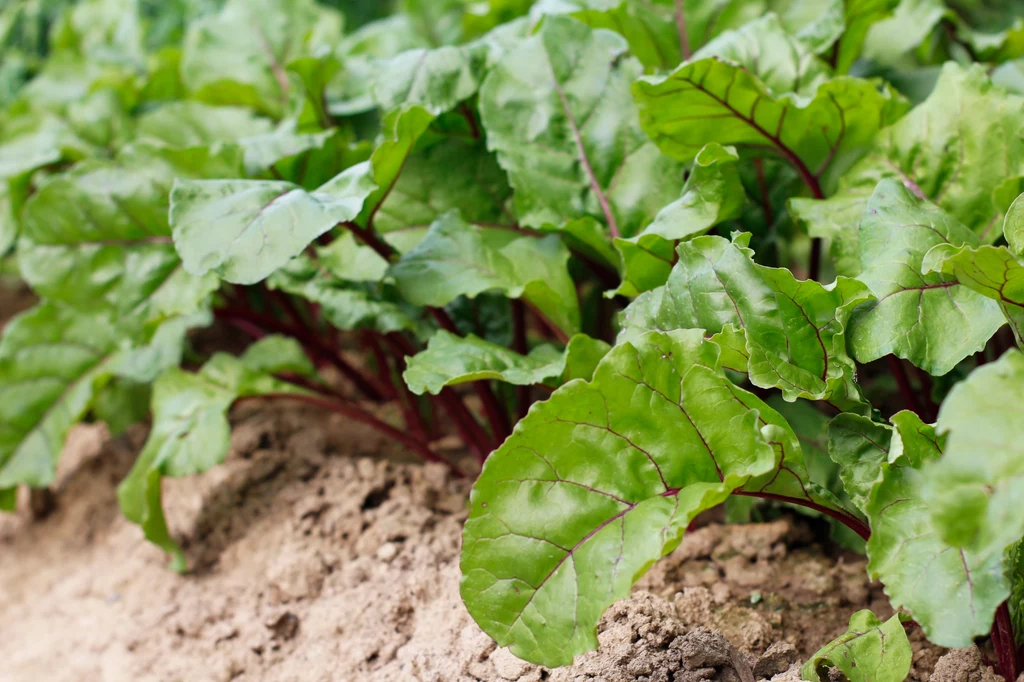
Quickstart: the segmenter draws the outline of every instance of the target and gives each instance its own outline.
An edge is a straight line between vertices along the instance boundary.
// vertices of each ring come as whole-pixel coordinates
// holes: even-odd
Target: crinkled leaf
[[[572,337],[564,352],[546,344],[535,347],[528,355],[522,355],[505,347],[482,339],[472,334],[463,338],[442,330],[431,337],[426,350],[407,360],[407,369],[402,376],[412,391],[421,396],[425,391],[437,396],[444,387],[480,380],[496,380],[514,385],[559,384],[575,378],[589,379],[599,361],[609,351],[609,345],[582,334]]]
[[[652,222],[637,236],[627,239],[615,239],[615,245],[621,256],[623,281],[616,293],[634,297],[664,284],[671,272],[675,241],[704,233],[719,223],[737,217],[746,198],[737,167],[738,157],[733,149],[710,143],[696,158],[692,171],[683,188],[682,196],[659,211]]]
[[[1024,387],[1024,354],[1012,349],[998,361],[978,368],[964,381],[955,386],[941,406],[938,427],[939,433],[948,434],[943,458],[927,470],[928,495],[933,521],[946,541],[985,557],[1000,557],[1007,548],[1024,537],[1024,514],[1020,502],[1024,493],[1024,426],[1020,418]]]
[[[901,0],[892,15],[871,27],[864,44],[864,56],[884,64],[895,64],[905,55],[921,44],[947,14],[947,9],[943,0]]]
[[[922,265],[923,273],[938,272],[952,277],[961,284],[997,302],[1010,325],[1019,344],[1024,345],[1024,267],[1007,248],[990,246],[973,247],[965,246],[957,248],[946,244],[939,244],[927,253]]]
[[[378,187],[366,200],[359,222],[364,225],[382,205],[396,184],[417,141],[434,119],[430,113],[417,105],[388,114],[381,123],[382,130],[378,144],[370,159],[373,180]]]
[[[536,404],[503,446],[491,454],[471,494],[471,513],[464,530],[462,595],[471,615],[488,634],[521,658],[549,666],[569,664],[576,654],[597,647],[596,626],[605,607],[629,594],[632,585],[655,561],[678,545],[689,522],[697,513],[723,501],[733,490],[772,470],[776,456],[761,430],[757,412],[736,398],[746,395],[717,371],[717,347],[704,341],[699,331],[648,334],[617,346],[602,360],[592,382],[574,381],[557,390],[547,402]]]
[[[929,249],[943,243],[956,247],[978,245],[978,237],[948,213],[916,195],[897,180],[889,179],[880,183],[869,201],[860,229],[860,244],[863,273],[858,277],[878,299],[858,310],[850,323],[850,348],[859,362],[869,362],[891,354],[906,359],[934,376],[944,375],[963,359],[982,349],[997,329],[1005,323],[998,303],[941,274],[923,274],[922,262]]]
[[[851,617],[848,631],[815,653],[801,668],[801,678],[815,682],[832,679],[829,668],[838,668],[849,682],[903,682],[910,673],[913,653],[899,614],[893,616],[883,623],[869,610],[861,610]]]
[[[851,408],[858,401],[853,383],[854,366],[846,351],[846,325],[854,308],[870,298],[867,289],[857,281],[841,278],[831,285],[799,280],[785,268],[769,268],[755,263],[747,246],[748,234],[733,242],[717,236],[699,237],[678,246],[679,258],[665,286],[643,294],[632,303],[624,314],[624,326],[645,329],[702,329],[716,335],[728,324],[745,331],[749,359],[747,365],[752,383],[763,388],[781,388],[785,399],[831,400]]]
[[[170,219],[175,245],[188,272],[198,275],[213,271],[229,282],[248,284],[260,281],[301,252],[317,237],[327,232],[339,223],[353,220],[358,216],[366,199],[376,188],[369,163],[363,162],[346,170],[312,193],[294,184],[278,181],[232,180],[186,180],[176,182],[171,195]]]
[[[883,473],[882,466],[890,461],[891,428],[860,415],[844,413],[837,416],[828,426],[828,452],[830,457],[840,468],[840,477],[843,483],[843,488],[855,505],[861,510],[865,510],[875,486],[882,480]]]
[[[118,498],[123,513],[131,521],[141,526],[147,539],[172,555],[171,569],[181,572],[188,568],[184,553],[171,536],[163,514],[161,484],[163,476],[182,477],[204,472],[223,461],[230,447],[230,425],[227,418],[229,407],[240,397],[296,390],[291,385],[271,379],[270,373],[310,368],[300,346],[292,340],[269,337],[253,345],[240,359],[218,353],[195,375],[176,368],[166,371],[154,384],[152,401],[153,425],[144,447],[131,471],[118,488]]]
[[[942,444],[933,427],[923,424],[914,413],[902,412],[893,417],[894,441],[898,435],[900,456],[891,464],[882,463],[883,479],[875,488],[867,508],[872,531],[867,547],[870,577],[882,581],[894,608],[906,610],[922,628],[930,641],[941,646],[960,647],[971,645],[974,638],[988,633],[992,626],[995,610],[1009,594],[1009,584],[1004,569],[1002,555],[983,557],[969,550],[959,549],[944,542],[923,498],[926,482],[919,468],[942,457]]]
[[[507,229],[482,227],[468,224],[454,211],[437,220],[421,243],[403,256],[389,270],[403,296],[413,304],[437,307],[446,306],[460,296],[472,297],[489,290],[500,291],[510,298],[523,298],[569,335],[576,333],[580,325],[580,314],[575,286],[567,270],[569,252],[557,236],[533,237]]]
[[[622,37],[605,30],[594,30],[570,18],[555,16],[547,17],[539,31],[516,47],[490,72],[481,89],[479,105],[489,147],[497,153],[499,162],[508,173],[515,192],[516,209],[523,225],[539,227],[546,223],[558,225],[589,215],[603,222],[613,235],[631,236],[652,219],[656,212],[678,195],[683,168],[658,152],[642,132],[630,91],[631,82],[643,72],[640,63],[624,54],[627,46]]]
[[[664,152],[682,161],[689,161],[708,143],[768,149],[792,164],[807,181],[820,179],[827,171],[832,177],[847,167],[871,141],[879,130],[899,118],[905,110],[905,102],[886,87],[870,81],[846,77],[838,77],[820,84],[812,95],[775,94],[756,76],[741,66],[711,58],[686,62],[666,77],[643,77],[633,86],[643,128]]]

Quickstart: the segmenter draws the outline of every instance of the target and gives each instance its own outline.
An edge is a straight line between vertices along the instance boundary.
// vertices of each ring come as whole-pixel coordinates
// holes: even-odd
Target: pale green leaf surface
[[[569,252],[557,236],[533,237],[506,229],[481,227],[468,224],[454,211],[435,222],[422,242],[390,267],[389,273],[406,299],[416,305],[444,307],[460,296],[473,296],[495,289],[510,298],[524,298],[567,334],[574,334],[579,330],[580,318],[576,289],[567,269]]]
[[[877,423],[865,417],[849,413],[844,413],[837,416],[828,426],[828,452],[830,457],[840,468],[840,476],[845,491],[856,506],[863,511],[866,507],[873,491],[883,476],[882,464],[889,463],[892,430],[889,426]]]
[[[944,375],[963,359],[983,348],[988,340],[1005,321],[997,303],[943,275],[922,273],[922,262],[929,249],[943,243],[956,247],[978,245],[978,237],[961,223],[938,207],[918,197],[898,180],[888,179],[880,183],[869,201],[860,229],[860,243],[863,272],[858,279],[869,287],[877,300],[859,309],[850,323],[850,347],[858,362],[869,362],[891,354],[905,359],[933,375]]]
[[[933,427],[923,424],[914,413],[902,412],[893,417],[894,439],[899,438],[901,456],[891,463],[882,465],[883,479],[875,488],[867,508],[873,534],[867,544],[869,574],[883,583],[894,608],[906,610],[922,628],[930,641],[941,646],[954,647],[970,646],[975,638],[990,632],[996,607],[1009,595],[1009,583],[1004,571],[1002,555],[985,557],[944,543],[923,496],[926,482],[920,468],[942,457],[943,445]]]
[[[837,668],[849,682],[903,682],[910,672],[913,655],[910,643],[898,613],[883,623],[869,610],[861,610],[851,617],[848,631],[819,650],[806,662],[801,670],[802,679],[817,682],[831,679],[829,668]]]
[[[546,223],[558,225],[589,215],[604,223],[613,235],[632,236],[679,193],[683,168],[658,152],[642,132],[629,85],[643,71],[638,61],[625,55],[626,43],[619,35],[602,29],[594,30],[568,17],[548,16],[538,33],[526,39],[492,70],[481,87],[479,105],[489,148],[497,152],[499,163],[506,170],[515,193],[516,211],[523,226],[540,227]]]
[[[620,254],[623,281],[616,293],[627,296],[635,296],[665,284],[671,271],[675,241],[702,234],[721,222],[737,217],[746,198],[737,167],[738,156],[733,149],[710,143],[696,156],[692,171],[683,188],[681,197],[664,207],[641,233],[629,239],[616,239],[614,243]]]
[[[346,170],[314,192],[308,192],[288,182],[235,180],[177,181],[172,192],[170,216],[175,246],[188,272],[198,276],[213,271],[227,281],[243,284],[258,283],[301,252],[317,237],[329,231],[338,223],[353,220],[358,216],[366,199],[377,187],[371,176],[369,161]]]
[[[1004,550],[1024,536],[1024,512],[1021,501],[1024,491],[1024,422],[1021,418],[1024,395],[1024,354],[1012,349],[996,362],[979,367],[964,381],[955,386],[941,406],[938,424],[939,433],[947,434],[945,456],[926,471],[927,489],[933,520],[945,540],[986,557],[1000,557]]]
[[[1024,257],[1024,199],[1024,195],[1019,195],[1012,203],[1006,214],[1003,227],[1005,237],[1010,247],[1017,256]]]
[[[137,137],[143,140],[152,139],[174,147],[182,148],[212,146],[218,143],[236,143],[243,138],[263,136],[271,133],[273,123],[268,119],[254,115],[252,111],[243,107],[227,106],[215,106],[196,101],[171,101],[139,117],[136,130]]]
[[[945,244],[940,244],[928,251],[922,265],[923,273],[938,272],[954,278],[963,285],[997,302],[1013,331],[1019,345],[1024,346],[1024,267],[1006,247],[985,246],[975,247],[965,246],[958,248]]]

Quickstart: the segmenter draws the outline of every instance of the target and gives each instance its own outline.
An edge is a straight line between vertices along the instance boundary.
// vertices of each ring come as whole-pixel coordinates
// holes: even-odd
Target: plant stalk
[[[526,308],[522,300],[511,300],[513,328],[513,350],[521,355],[526,355],[528,351],[528,346],[526,314]],[[530,386],[526,385],[517,386],[517,421],[525,417],[530,405]]]
[[[892,354],[886,357],[891,371],[896,381],[907,408],[911,410],[918,415],[922,416],[922,409],[915,392],[910,382],[909,377],[901,360]]]
[[[996,655],[1000,674],[1009,682],[1016,681],[1021,671],[1016,644],[1015,636],[1007,602],[1003,602],[996,610],[995,620],[991,636]]]

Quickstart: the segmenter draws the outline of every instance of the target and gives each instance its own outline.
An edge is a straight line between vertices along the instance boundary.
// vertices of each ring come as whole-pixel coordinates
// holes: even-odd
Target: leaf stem
[[[521,300],[511,300],[513,328],[513,350],[521,355],[525,356],[528,351],[526,308]],[[530,385],[519,385],[517,389],[517,421],[525,417],[530,405]]]
[[[684,0],[675,0],[675,20],[679,36],[681,52],[684,61],[688,60],[693,56],[689,42],[686,19],[685,15]]]
[[[821,264],[823,247],[823,240],[819,237],[812,238],[809,265],[809,280],[818,281],[820,277]]]
[[[295,327],[269,316],[250,310],[230,308],[221,308],[214,311],[217,318],[234,324],[244,331],[255,336],[255,331],[265,335],[267,331],[279,333],[293,337],[302,344],[310,355],[331,364],[337,369],[364,395],[372,401],[381,402],[389,393],[370,377],[365,376],[342,357],[340,353],[324,344],[313,334],[307,330]]]
[[[867,523],[850,514],[818,504],[810,500],[779,495],[771,493],[746,491],[735,491],[731,494],[739,496],[767,499],[801,506],[812,509],[828,516],[842,523],[856,533],[866,541],[870,538],[871,530]]]
[[[901,360],[892,354],[887,357],[891,372],[896,381],[904,401],[906,407],[920,416],[923,412],[914,390],[910,382],[909,377]]]
[[[459,111],[465,119],[469,127],[471,136],[475,140],[479,140],[481,137],[481,133],[475,117],[472,110],[466,102],[461,102],[459,106]]]
[[[1020,672],[1020,663],[1016,646],[1015,636],[1007,602],[1003,602],[996,610],[994,626],[991,635],[998,661],[999,673],[1008,681],[1016,681]]]
[[[558,341],[564,345],[569,343],[569,336],[533,304],[526,299],[522,299],[524,304],[540,321],[554,336]]]

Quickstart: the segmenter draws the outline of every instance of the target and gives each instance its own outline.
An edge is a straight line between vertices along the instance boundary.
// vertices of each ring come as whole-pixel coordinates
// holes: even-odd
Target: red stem
[[[823,246],[823,240],[819,237],[813,237],[811,244],[811,249],[809,263],[809,280],[819,281],[820,276],[821,265]]]
[[[684,7],[684,0],[675,0],[675,19],[680,41],[681,53],[684,60],[689,60],[692,54],[689,42]]]
[[[932,396],[933,388],[931,377],[928,373],[915,366],[914,369],[919,381],[921,385],[921,394],[926,412],[925,417],[929,423],[933,423],[937,420],[938,414],[938,408],[934,401]]]
[[[492,448],[488,435],[473,416],[458,395],[451,388],[445,388],[435,399],[439,402],[448,414],[459,433],[461,438],[481,463],[485,461]],[[394,333],[386,336],[385,340],[399,357],[414,356],[417,352],[415,346],[401,334]]]
[[[555,338],[565,346],[569,343],[569,336],[555,324],[533,304],[523,298],[523,303],[528,307],[547,329],[549,329]]]
[[[254,311],[230,308],[223,308],[215,311],[215,317],[230,322],[241,328],[262,333],[270,331],[291,336],[300,342],[310,354],[333,365],[369,399],[378,402],[384,399],[387,392],[369,377],[365,376],[343,359],[338,352],[325,345],[308,330],[293,327],[274,318]],[[238,326],[239,321],[245,326]]]
[[[528,351],[528,344],[526,322],[526,308],[521,300],[512,300],[513,340],[513,351],[525,356]],[[522,385],[517,387],[517,421],[525,417],[530,405],[530,385]]]
[[[887,358],[891,371],[896,381],[907,408],[919,415],[922,415],[922,409],[912,386],[905,368],[901,360],[893,355],[889,355]]]
[[[478,140],[481,136],[480,130],[475,117],[471,109],[466,102],[462,102],[459,106],[459,111],[466,120],[468,124],[473,139]]]
[[[991,636],[997,657],[1000,674],[1009,682],[1016,681],[1020,673],[1020,665],[1012,623],[1007,602],[1003,602],[996,610],[995,621]]]
[[[446,461],[433,452],[426,443],[389,425],[368,412],[354,405],[321,397],[294,393],[273,393],[263,395],[242,397],[235,401],[235,405],[256,400],[289,400],[315,406],[363,423],[383,434],[405,445],[428,461],[447,465],[458,477],[465,477],[465,473],[452,463]]]
[[[733,495],[773,500],[801,506],[812,509],[828,516],[844,524],[866,541],[870,538],[870,528],[868,524],[851,515],[813,502],[809,500],[762,492],[734,491]]]

